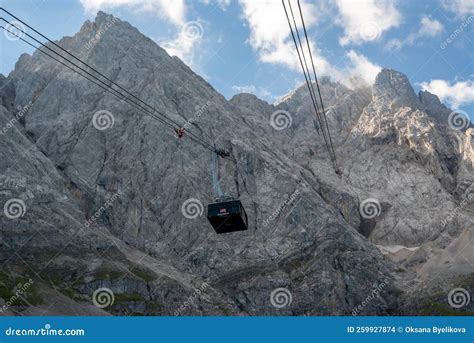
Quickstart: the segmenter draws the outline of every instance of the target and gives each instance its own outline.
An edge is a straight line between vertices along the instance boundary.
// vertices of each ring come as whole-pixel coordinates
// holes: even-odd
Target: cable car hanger
[[[212,153],[211,160],[211,171],[212,181],[215,197],[215,202],[208,205],[208,212],[207,217],[217,234],[239,231],[244,231],[248,229],[248,220],[246,212],[239,199],[227,195],[222,191],[219,180],[219,157],[228,157],[231,155],[228,151],[221,149],[217,149]]]

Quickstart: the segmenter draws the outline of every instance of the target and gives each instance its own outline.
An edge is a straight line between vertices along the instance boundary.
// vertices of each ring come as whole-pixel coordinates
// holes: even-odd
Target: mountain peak
[[[448,117],[451,112],[451,110],[447,108],[444,104],[442,104],[438,97],[434,94],[433,94],[428,91],[424,90],[419,92],[418,96],[423,108],[422,109],[431,117],[441,124],[446,125],[448,120]]]
[[[115,24],[119,22],[124,23],[119,18],[112,15],[104,12],[102,11],[98,11],[96,17],[94,21],[95,24],[100,27],[101,26],[104,24],[114,23]]]
[[[122,21],[119,18],[101,11],[98,11],[94,20],[92,21],[88,20],[84,22],[78,34],[79,36],[86,37],[93,36],[97,35],[99,39],[107,30],[108,30],[113,26],[120,24],[129,24]]]
[[[400,107],[404,107],[405,106],[415,108],[417,109],[421,107],[418,99],[406,75],[400,72],[390,69],[383,68],[376,77],[376,79],[373,88],[373,94],[374,98],[381,98],[387,100]]]

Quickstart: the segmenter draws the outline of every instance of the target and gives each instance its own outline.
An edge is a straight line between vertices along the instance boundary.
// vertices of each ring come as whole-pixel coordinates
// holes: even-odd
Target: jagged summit
[[[415,109],[420,108],[420,103],[407,77],[402,73],[389,69],[382,69],[376,77],[373,87],[373,96],[376,100],[379,98],[389,102],[394,105],[400,107],[410,107]]]
[[[115,21],[119,21],[125,24],[126,23],[122,21],[118,18],[110,14],[108,14],[100,10],[97,13],[97,14],[94,21],[97,25],[100,25],[106,22]],[[129,25],[128,22],[127,25]]]
[[[428,91],[420,91],[418,95],[420,101],[422,105],[422,109],[435,120],[439,123],[444,125],[448,125],[448,119],[449,115],[452,111],[445,106],[436,95],[431,93]]]
[[[79,32],[83,34],[84,30],[90,30],[92,29],[98,31],[105,28],[112,28],[112,26],[117,25],[117,27],[121,27],[129,29],[133,31],[139,31],[127,22],[122,20],[114,15],[106,13],[102,11],[98,11],[93,21],[88,20],[84,22]]]

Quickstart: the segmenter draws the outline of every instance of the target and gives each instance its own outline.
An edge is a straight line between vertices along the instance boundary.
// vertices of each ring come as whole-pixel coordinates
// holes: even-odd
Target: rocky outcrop
[[[449,114],[452,112],[444,105],[443,105],[437,96],[427,91],[420,91],[418,95],[420,102],[421,102],[423,111],[427,113],[431,118],[435,120],[440,124],[447,125]]]

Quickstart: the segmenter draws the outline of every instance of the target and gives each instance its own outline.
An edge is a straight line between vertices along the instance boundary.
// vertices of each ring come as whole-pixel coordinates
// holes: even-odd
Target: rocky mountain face
[[[186,137],[178,139],[172,130],[36,51],[32,56],[22,55],[9,76],[0,78],[0,152],[0,203],[5,207],[0,219],[0,296],[7,304],[17,289],[19,280],[34,280],[26,295],[1,310],[3,314],[262,315],[335,315],[442,314],[472,310],[472,303],[455,310],[447,302],[448,291],[461,286],[472,293],[474,256],[471,245],[474,223],[473,129],[455,130],[447,123],[450,112],[435,95],[423,91],[417,96],[403,73],[382,69],[373,86],[351,90],[328,79],[321,79],[323,97],[342,177],[338,177],[333,171],[310,106],[308,90],[302,86],[273,106],[249,94],[239,94],[228,101],[176,57],[172,57],[126,22],[100,12],[94,22],[86,22],[74,37],[66,37],[57,43],[113,79],[117,83],[202,138],[228,150],[235,161],[222,160],[219,166],[220,183],[226,194],[241,198],[249,219],[249,230],[217,236],[205,217],[205,206],[214,199],[210,173],[212,153]],[[114,300],[102,307],[96,292],[106,289]],[[192,201],[195,213],[185,207]]]

